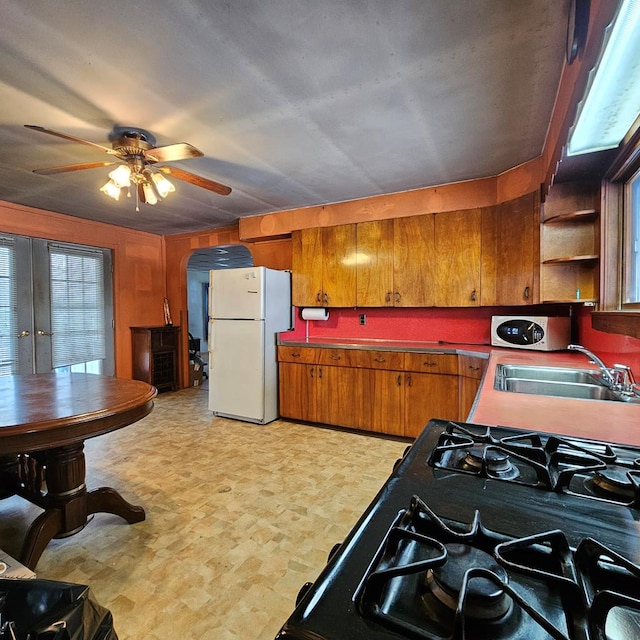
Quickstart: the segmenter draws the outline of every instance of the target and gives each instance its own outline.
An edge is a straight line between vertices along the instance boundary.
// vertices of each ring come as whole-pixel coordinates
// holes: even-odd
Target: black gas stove
[[[385,640],[407,638],[434,640],[518,639],[527,640],[640,640],[640,449],[595,441],[512,429],[432,420],[407,452],[344,542],[335,548],[319,578],[301,589],[295,610],[278,635],[278,640]]]

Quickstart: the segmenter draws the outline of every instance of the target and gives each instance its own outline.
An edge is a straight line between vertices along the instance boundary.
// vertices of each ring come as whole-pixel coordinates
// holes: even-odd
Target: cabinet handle
[[[398,303],[400,302],[401,298],[401,296],[399,292],[395,292],[395,302]]]
[[[310,377],[313,378],[314,378],[314,368],[312,368],[314,367],[310,368]]]
[[[471,293],[470,300],[475,302],[477,299],[477,293],[475,288]]]
[[[22,330],[17,336],[19,338],[27,337],[30,336],[30,332],[26,330]]]
[[[320,304],[322,303],[321,293],[319,290],[316,295],[316,302]]]
[[[390,303],[391,301],[392,295],[390,291],[388,291],[385,296],[385,301],[386,303]]]
[[[402,383],[402,376],[399,374],[397,377],[397,386],[399,386],[400,387]]]
[[[526,286],[523,293],[523,298],[526,300],[528,300],[530,295],[529,290],[530,290],[529,286]]]
[[[37,333],[37,335],[42,336],[52,336],[54,335],[53,332],[47,332],[42,330],[38,330]]]
[[[425,361],[423,364],[423,366],[427,366],[431,367],[432,366],[436,366],[436,362],[429,361]]]
[[[325,293],[323,294],[324,304],[328,305],[329,301],[329,298],[327,293]]]
[[[480,367],[478,366],[474,366],[470,365],[469,364],[468,369],[472,371],[476,371],[480,370]]]
[[[291,354],[291,357],[295,358],[299,358],[301,357],[301,353],[295,352]]]
[[[412,378],[411,374],[408,374],[407,377],[408,386],[411,387],[412,385]]]
[[[381,357],[378,357],[374,358],[374,361],[379,363],[383,363],[387,360],[385,358]]]
[[[331,354],[330,357],[331,360],[338,361],[341,359],[341,356],[335,355],[336,354]]]
[[[319,368],[318,371],[318,378],[322,378],[323,377],[322,372],[322,368]]]

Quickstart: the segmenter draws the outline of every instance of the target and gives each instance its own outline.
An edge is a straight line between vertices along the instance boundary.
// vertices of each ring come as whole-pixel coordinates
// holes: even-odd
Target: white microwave
[[[565,350],[571,341],[570,317],[540,316],[493,316],[491,324],[491,344],[494,346],[545,351]]]

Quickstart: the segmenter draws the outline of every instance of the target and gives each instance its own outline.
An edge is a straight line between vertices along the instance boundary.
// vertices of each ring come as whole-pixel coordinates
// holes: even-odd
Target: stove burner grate
[[[524,432],[511,435],[504,435],[504,429],[478,425],[447,422],[436,442],[426,463],[436,469],[461,472],[486,478],[516,483],[550,491],[610,502],[638,509],[640,505],[640,460],[635,452],[630,453],[622,447],[615,448],[609,444],[552,436],[544,437],[540,434]]]
[[[562,531],[549,531],[538,535],[514,539],[484,528],[477,513],[472,523],[467,525],[441,520],[419,497],[414,496],[408,509],[400,512],[356,592],[356,601],[362,614],[400,635],[430,640],[464,640],[524,638],[531,640],[593,640],[603,638],[627,638],[618,629],[640,629],[640,567],[591,539],[584,540],[574,553]]]

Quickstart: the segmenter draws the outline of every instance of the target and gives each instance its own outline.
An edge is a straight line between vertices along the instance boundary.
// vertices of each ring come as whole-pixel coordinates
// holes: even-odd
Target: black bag
[[[118,640],[113,624],[111,612],[97,603],[93,597],[88,586],[36,579],[5,579],[0,581],[0,640],[12,640],[12,632],[17,640],[86,640]]]

